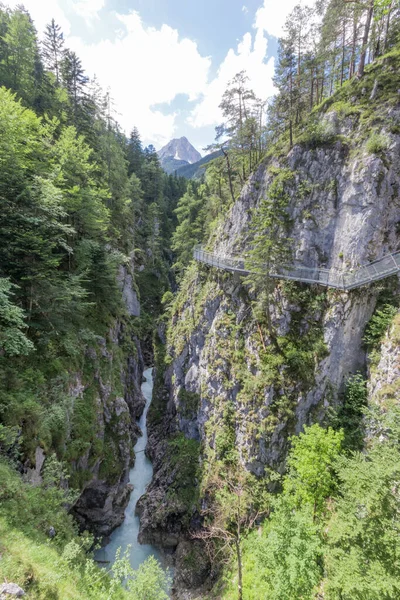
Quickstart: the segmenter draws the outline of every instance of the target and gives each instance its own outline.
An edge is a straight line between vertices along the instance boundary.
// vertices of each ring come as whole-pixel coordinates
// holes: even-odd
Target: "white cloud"
[[[67,46],[77,52],[89,76],[96,74],[101,85],[105,88],[110,87],[121,124],[127,133],[133,125],[137,125],[143,138],[160,146],[174,136],[177,114],[164,115],[153,107],[160,103],[169,103],[179,94],[186,94],[191,101],[199,100],[188,120],[188,125],[198,128],[218,124],[222,120],[218,105],[229,81],[241,70],[246,70],[250,79],[249,84],[260,98],[266,99],[276,92],[273,85],[274,59],[266,60],[268,45],[266,34],[281,36],[285,19],[299,0],[259,0],[262,4],[256,14],[252,31],[245,34],[236,47],[229,49],[214,78],[209,80],[211,58],[201,55],[194,40],[180,38],[178,31],[165,24],[158,28],[144,26],[138,13],[133,12],[127,15],[117,15],[121,26],[114,41],[104,39],[92,44],[79,37],[70,37],[71,25],[67,17],[74,13],[84,18],[89,27],[94,25],[105,5],[105,0],[23,0],[26,7],[30,12],[40,33],[52,17],[60,24],[66,37]],[[21,0],[8,0],[7,3],[15,7]],[[302,0],[309,5],[314,0]],[[242,9],[245,14],[247,9],[244,4]]]
[[[245,5],[243,5],[242,8],[242,13],[243,11],[246,15],[249,11],[249,10],[247,6]]]
[[[85,19],[86,22],[91,26],[94,19],[99,19],[99,13],[101,9],[105,7],[105,0],[73,0],[72,8],[78,15]]]
[[[60,25],[65,35],[68,35],[70,31],[70,23],[57,0],[49,2],[45,0],[6,0],[5,4],[13,8],[14,8],[21,4],[28,10],[32,17],[39,36],[41,36],[47,24],[54,18],[56,22]]]
[[[155,143],[162,144],[174,135],[175,114],[165,115],[151,108],[155,104],[171,102],[177,94],[186,94],[192,101],[199,98],[206,86],[211,59],[199,55],[196,43],[188,39],[180,39],[177,31],[166,25],[158,29],[144,26],[139,15],[134,12],[128,15],[118,15],[119,20],[126,28],[115,41],[105,40],[89,45],[79,38],[70,38],[68,42],[82,60],[86,70],[91,74],[95,73],[103,86],[109,86],[120,116],[121,125],[128,131],[133,125],[137,125],[144,139],[152,139]]]
[[[266,100],[275,94],[277,90],[274,86],[273,81],[275,62],[273,58],[266,60],[268,45],[267,34],[277,37],[281,37],[286,18],[300,0],[263,0],[262,6],[257,10],[252,32],[246,33],[238,46],[236,50],[230,49],[219,69],[215,78],[206,87],[203,100],[195,108],[189,120],[190,124],[196,127],[202,127],[208,125],[216,125],[222,123],[222,115],[218,106],[229,81],[240,71],[245,70],[249,78],[249,86],[259,98]],[[311,6],[315,4],[315,0],[302,0],[304,5]],[[247,8],[244,4],[242,11],[247,13]]]
[[[117,15],[122,27],[114,41],[104,40],[89,45],[83,38],[68,36],[71,26],[60,5],[62,0],[54,0],[50,3],[42,0],[24,0],[24,4],[29,11],[40,33],[52,17],[61,25],[66,37],[66,44],[78,54],[87,73],[92,77],[96,75],[103,88],[110,88],[118,116],[118,120],[127,133],[135,124],[139,128],[142,138],[159,146],[169,141],[174,134],[176,114],[165,115],[151,107],[160,103],[170,103],[177,94],[186,94],[192,101],[198,99],[206,87],[211,59],[200,55],[196,43],[186,38],[180,40],[178,31],[164,24],[160,29],[145,27],[138,14],[134,12],[128,15]],[[104,0],[69,0],[67,7],[86,19],[88,24],[98,17],[98,13],[104,5]],[[8,3],[15,7],[22,0],[12,0]]]
[[[260,7],[256,13],[255,28],[259,30],[260,29],[275,37],[281,37],[283,33],[283,29],[286,19],[289,14],[299,2],[299,0],[264,0],[263,6]],[[315,4],[315,0],[303,0],[302,4],[310,6]]]
[[[249,78],[249,86],[260,99],[267,99],[276,92],[272,80],[274,73],[274,58],[264,62],[267,54],[268,42],[262,29],[257,29],[254,36],[250,33],[246,33],[238,45],[237,50],[230,49],[226,57],[220,66],[216,76],[206,87],[203,100],[196,106],[188,122],[195,127],[201,127],[209,125],[216,125],[222,122],[222,114],[219,108],[222,96],[229,82],[238,72],[245,70]]]

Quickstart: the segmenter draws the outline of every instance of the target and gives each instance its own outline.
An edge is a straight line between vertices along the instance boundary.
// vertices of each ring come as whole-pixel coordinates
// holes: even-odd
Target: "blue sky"
[[[104,89],[110,88],[115,104],[117,117],[126,133],[136,124],[145,143],[153,143],[158,149],[173,137],[185,135],[200,150],[213,141],[215,126],[222,121],[218,106],[227,82],[238,72],[244,69],[248,72],[251,86],[259,97],[266,99],[275,93],[272,80],[278,40],[286,17],[297,0],[25,0],[24,4],[31,13],[39,33],[53,16],[62,27],[68,46],[78,53],[89,76],[96,75]],[[9,0],[10,6],[18,4],[21,0]]]

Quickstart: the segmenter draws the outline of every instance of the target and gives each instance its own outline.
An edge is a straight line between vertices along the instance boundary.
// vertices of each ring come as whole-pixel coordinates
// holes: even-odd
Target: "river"
[[[139,517],[135,515],[135,507],[140,497],[145,493],[146,489],[152,478],[153,472],[152,464],[144,452],[148,440],[146,419],[152,398],[153,388],[152,367],[144,371],[145,382],[141,386],[142,392],[146,400],[145,408],[138,424],[143,434],[138,440],[134,448],[136,458],[134,466],[130,471],[129,482],[134,486],[131,494],[129,503],[126,509],[124,522],[112,533],[108,544],[96,553],[96,560],[109,562],[111,567],[114,562],[117,549],[121,547],[123,553],[129,544],[131,545],[130,564],[136,570],[151,554],[160,561],[160,554],[153,546],[139,544],[138,538],[140,523]]]

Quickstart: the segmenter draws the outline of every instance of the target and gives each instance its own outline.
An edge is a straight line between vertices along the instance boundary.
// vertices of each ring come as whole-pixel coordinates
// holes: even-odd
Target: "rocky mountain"
[[[173,173],[180,167],[193,164],[202,159],[201,155],[191,144],[186,137],[180,137],[182,138],[172,140],[158,152],[159,159],[164,170],[168,173]]]
[[[181,177],[185,177],[187,179],[201,180],[205,173],[207,165],[213,160],[217,158],[221,155],[221,151],[216,151],[204,157],[200,160],[195,163],[191,164],[187,164],[183,165],[177,169],[177,175]]]

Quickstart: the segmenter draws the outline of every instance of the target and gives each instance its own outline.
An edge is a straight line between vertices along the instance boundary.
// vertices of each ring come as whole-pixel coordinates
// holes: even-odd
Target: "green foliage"
[[[256,569],[254,574],[259,573],[252,582],[247,579],[249,583],[249,599],[263,598],[263,600],[291,600],[299,598],[306,600],[312,600],[315,596],[315,592],[322,575],[321,561],[322,555],[322,545],[319,535],[319,529],[313,518],[312,510],[309,506],[293,511],[289,505],[282,501],[277,504],[270,520],[263,529],[262,536],[256,547],[255,558]]]
[[[363,376],[359,373],[350,377],[346,384],[346,388],[342,405],[338,411],[335,421],[335,427],[342,429],[344,433],[343,447],[352,450],[360,450],[363,444],[364,430],[364,421],[363,423],[368,396],[367,383]]]
[[[221,111],[224,118],[224,123],[216,128],[216,140],[214,144],[208,147],[208,151],[220,152],[221,158],[212,162],[208,169],[217,176],[218,186],[218,198],[223,200],[223,188],[225,188],[230,202],[234,202],[237,195],[249,175],[255,168],[261,159],[265,151],[265,136],[264,119],[265,103],[256,97],[254,91],[248,88],[248,76],[244,70],[235,75],[229,83],[223,95],[220,106]]]
[[[265,287],[259,280],[268,281],[264,276],[265,270],[272,269],[280,264],[284,264],[290,258],[290,240],[287,236],[290,224],[289,214],[287,210],[290,198],[287,188],[293,180],[295,174],[288,169],[270,171],[274,178],[268,188],[268,196],[262,200],[254,213],[251,224],[251,230],[253,237],[253,248],[249,253],[247,261],[247,268],[258,275],[249,275],[248,282],[259,289]]]
[[[0,6],[0,86],[0,146],[0,233],[3,251],[0,258],[0,403],[1,445],[9,455],[33,463],[36,447],[41,446],[48,456],[55,452],[58,460],[65,461],[74,486],[81,487],[94,475],[78,468],[79,459],[86,454],[90,467],[100,461],[101,476],[114,483],[121,472],[119,429],[113,414],[102,436],[98,430],[101,389],[109,385],[112,390],[106,400],[111,411],[115,396],[123,394],[121,377],[132,346],[121,338],[131,339],[133,317],[128,319],[118,278],[130,277],[135,290],[139,294],[133,275],[133,261],[141,266],[142,319],[135,324],[144,341],[151,336],[155,319],[162,310],[160,298],[170,285],[167,275],[171,234],[176,222],[174,210],[187,185],[187,181],[163,174],[154,147],[143,149],[137,129],[127,141],[112,116],[111,101],[94,80],[90,85],[79,56],[64,47],[63,32],[53,20],[47,27],[41,55],[33,21],[21,6],[12,11]],[[15,427],[21,433],[16,440],[14,435]],[[78,384],[77,398],[72,397]]]
[[[27,327],[24,318],[24,314],[20,307],[13,305],[10,299],[12,292],[12,285],[9,280],[0,278],[0,352],[2,351],[9,356],[14,356],[28,354],[34,347],[32,343],[26,336],[23,331]]]
[[[318,585],[323,575],[322,561],[324,548],[322,531],[325,500],[336,489],[334,467],[339,455],[342,436],[331,429],[325,430],[318,425],[305,428],[304,433],[293,438],[288,460],[288,471],[283,480],[283,490],[272,502],[272,511],[256,537],[253,533],[243,547],[244,581],[243,597],[252,600],[260,598],[264,600],[292,600],[296,598],[313,599]],[[222,597],[228,599],[234,598],[231,583]]]
[[[222,418],[222,422],[216,433],[215,440],[215,449],[218,459],[228,464],[237,462],[236,437],[236,433],[235,429],[236,421],[236,417],[235,408],[232,402],[229,402],[224,408]]]
[[[193,418],[196,416],[200,401],[200,396],[195,392],[188,392],[185,388],[181,388],[178,395],[179,403],[183,414],[189,418]]]
[[[311,506],[314,512],[314,517],[321,515],[324,509],[326,498],[332,495],[336,488],[336,478],[334,466],[340,452],[344,434],[340,431],[336,432],[331,428],[325,430],[316,424],[309,427],[305,426],[304,433],[292,438],[292,448],[288,460],[288,473],[284,482],[284,494],[294,507],[305,505]]]
[[[345,117],[353,115],[359,115],[361,111],[359,107],[353,105],[349,102],[342,100],[340,100],[330,105],[328,112],[337,112],[341,117]]]
[[[306,427],[304,433],[293,440],[288,460],[288,471],[283,480],[282,492],[276,496],[270,517],[263,523],[261,534],[251,534],[243,546],[244,598],[269,600],[303,598],[311,600],[322,591],[328,600],[373,600],[377,598],[397,599],[399,593],[400,565],[397,557],[399,553],[399,531],[397,515],[400,507],[398,491],[400,418],[398,407],[392,403],[366,411],[367,428],[371,433],[363,453],[340,454],[343,433],[325,430],[317,425]],[[365,383],[359,375],[349,381],[348,393],[356,407],[360,396],[365,396]],[[223,599],[234,599],[234,577],[227,573]]]
[[[151,556],[145,562],[141,564],[137,572],[131,575],[132,580],[128,582],[128,589],[132,594],[132,598],[136,600],[168,600],[169,596],[169,591],[171,580],[168,574],[162,568],[155,558]]]
[[[197,484],[197,478],[199,467],[200,449],[200,445],[198,441],[193,439],[188,439],[183,433],[179,433],[168,440],[167,459],[174,473],[173,481],[168,489],[168,496],[171,501],[175,500],[183,504],[187,518],[189,518],[197,503],[199,491]]]
[[[66,473],[63,465],[53,456],[46,460],[42,485],[35,487],[25,484],[8,464],[0,460],[0,549],[2,556],[0,567],[0,577],[18,583],[33,600],[47,600],[51,598],[62,598],[66,600],[161,600],[169,598],[170,577],[153,557],[144,562],[136,572],[129,565],[129,546],[122,557],[120,551],[110,573],[99,568],[89,554],[94,540],[89,536],[77,536],[77,528],[64,506],[74,498],[59,488],[60,479],[66,481]],[[55,529],[56,535],[52,540],[48,536],[50,526]]]
[[[386,135],[380,134],[376,132],[373,132],[368,139],[366,145],[366,149],[368,153],[373,154],[380,154],[388,149],[390,141]]]
[[[322,111],[335,110],[343,117],[351,116],[352,120],[363,119],[373,106],[379,109],[384,105],[396,104],[395,87],[392,75],[393,64],[389,66],[387,61],[394,62],[398,59],[397,51],[399,15],[398,6],[387,0],[380,2],[339,2],[332,0],[312,6],[297,5],[288,16],[279,42],[278,57],[274,82],[279,91],[269,107],[269,133],[280,149],[292,147],[295,142],[303,143],[313,148],[335,141],[333,131],[327,131],[322,119]],[[383,151],[382,142],[372,141],[371,150],[374,153],[373,145]],[[368,54],[370,64],[366,66],[367,52],[373,46],[376,51]],[[310,113],[315,117],[309,126]]]
[[[326,554],[327,581],[325,586],[327,598],[331,600],[372,600],[379,598],[396,599],[400,593],[399,532],[397,515],[400,507],[397,489],[399,474],[399,455],[397,440],[395,446],[387,441],[376,441],[367,455],[357,454],[339,461],[338,467],[341,495],[336,502],[335,509],[328,524],[328,543]]]
[[[387,332],[388,328],[397,312],[398,308],[390,304],[384,304],[382,308],[378,308],[368,323],[365,330],[363,339],[369,351],[378,349],[385,333]]]
[[[322,120],[317,122],[308,124],[304,132],[296,140],[297,143],[303,144],[310,148],[315,149],[326,144],[330,144],[334,142],[336,138],[334,127],[332,123]]]
[[[43,484],[35,487],[25,484],[21,478],[7,462],[0,460],[0,475],[2,483],[0,491],[0,515],[9,525],[33,540],[40,541],[46,536],[51,525],[58,531],[55,540],[55,545],[60,548],[76,534],[76,527],[71,516],[67,515],[64,506],[73,495],[68,496],[57,484],[65,475],[65,466],[61,464],[53,457],[47,466]]]
[[[174,267],[178,272],[182,272],[192,260],[192,255],[194,247],[202,241],[204,233],[205,211],[206,206],[202,195],[195,187],[192,183],[189,183],[188,188],[184,196],[179,200],[177,209],[175,210],[178,220],[178,224],[174,232],[172,239],[172,248],[176,254],[177,258]]]

